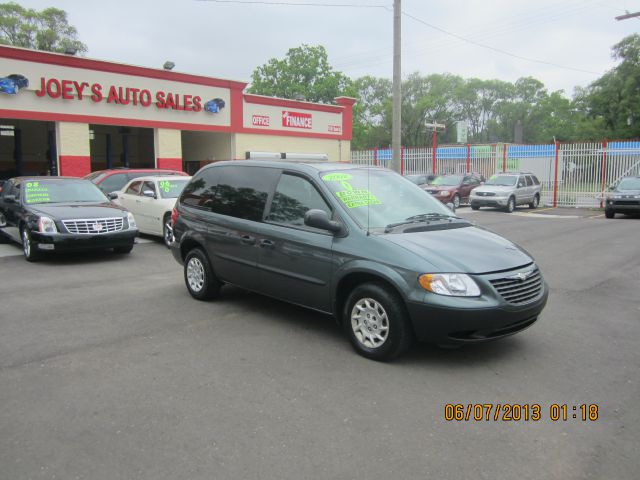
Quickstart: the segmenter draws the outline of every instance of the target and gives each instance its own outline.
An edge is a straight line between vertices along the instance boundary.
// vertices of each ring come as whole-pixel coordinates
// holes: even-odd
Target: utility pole
[[[400,173],[401,167],[400,150],[401,152],[401,0],[394,0],[394,14],[393,67],[393,100],[392,123],[392,151],[393,153],[391,165],[391,169],[396,172]]]

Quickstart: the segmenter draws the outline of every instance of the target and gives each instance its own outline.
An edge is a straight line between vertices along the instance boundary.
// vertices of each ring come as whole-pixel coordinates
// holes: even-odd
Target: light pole
[[[401,161],[400,157],[401,145],[401,0],[394,0],[394,21],[393,60],[393,100],[392,123],[392,155],[391,170],[401,173]]]

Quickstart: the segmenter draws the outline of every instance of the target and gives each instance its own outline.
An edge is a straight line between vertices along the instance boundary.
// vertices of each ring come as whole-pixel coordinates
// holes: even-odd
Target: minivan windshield
[[[22,183],[25,204],[66,203],[103,203],[109,201],[101,190],[88,180],[79,180],[66,179],[64,180],[29,180]]]
[[[488,179],[485,185],[508,186],[514,186],[518,177],[510,175],[495,175]]]
[[[410,181],[391,171],[373,168],[369,169],[360,168],[321,173],[321,177],[338,201],[361,227],[375,229],[385,227],[412,219],[432,216],[436,218],[447,218],[454,217],[453,212],[422,189]]]

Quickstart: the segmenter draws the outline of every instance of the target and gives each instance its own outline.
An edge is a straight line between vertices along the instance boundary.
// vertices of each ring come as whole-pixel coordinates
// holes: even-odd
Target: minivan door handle
[[[264,239],[259,242],[260,247],[265,248],[271,249],[274,248],[275,244],[273,241],[266,239]]]
[[[249,245],[254,245],[255,243],[255,237],[248,235],[242,235],[241,238],[241,243]]]

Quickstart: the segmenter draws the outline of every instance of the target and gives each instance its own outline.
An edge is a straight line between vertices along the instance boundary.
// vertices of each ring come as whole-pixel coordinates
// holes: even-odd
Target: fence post
[[[400,159],[400,174],[403,175],[404,175],[404,146],[401,146]]]
[[[506,171],[507,153],[507,145],[505,144],[503,144],[503,159],[502,172],[505,173]]]
[[[378,166],[378,148],[376,147],[374,147],[373,151],[374,155],[373,162],[374,162],[374,166]]]
[[[557,202],[558,180],[558,174],[559,152],[559,142],[555,141],[555,157],[554,176],[553,207],[557,209]]]
[[[607,154],[608,142],[606,139],[602,142],[603,152],[603,156],[601,176],[602,180],[601,189],[600,208],[603,208],[603,204],[604,194],[606,186],[607,160]]]
[[[437,136],[435,127],[434,127],[432,139],[432,171],[431,173],[435,174],[436,172],[436,161],[437,141]]]
[[[467,144],[466,163],[466,173],[470,173],[470,163],[471,159],[470,150],[470,144]]]

